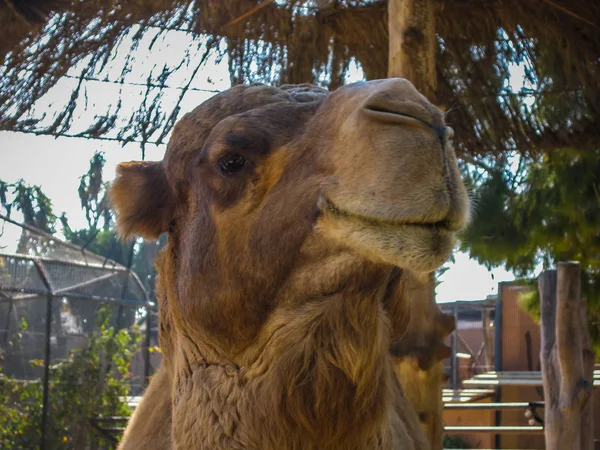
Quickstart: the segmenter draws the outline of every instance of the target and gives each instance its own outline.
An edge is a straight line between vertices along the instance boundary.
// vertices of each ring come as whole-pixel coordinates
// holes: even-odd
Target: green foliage
[[[51,200],[42,192],[41,187],[27,185],[22,179],[12,184],[0,180],[0,204],[5,215],[9,217],[14,209],[19,210],[23,215],[24,223],[35,227],[48,233],[55,233],[54,224],[57,218],[53,213]]]
[[[541,312],[540,299],[539,295],[539,291],[537,289],[522,293],[519,296],[518,303],[520,308],[527,312],[533,318],[536,323],[540,324]]]
[[[153,264],[156,254],[166,243],[166,234],[157,241],[148,241],[142,240],[132,243],[123,242],[118,236],[112,220],[113,213],[108,200],[108,183],[104,182],[103,175],[105,160],[101,153],[97,153],[91,158],[88,172],[81,177],[78,191],[82,207],[85,212],[88,224],[88,228],[77,230],[72,230],[65,215],[60,217],[63,227],[63,232],[67,240],[92,252],[110,259],[127,267],[131,266],[133,270],[140,278],[150,296],[153,297],[156,272]]]
[[[514,283],[526,288],[519,292],[518,303],[519,307],[530,315],[535,322],[539,324],[541,316],[541,308],[538,288],[537,286],[537,278],[522,278],[514,281]]]
[[[60,218],[63,228],[63,232],[67,240],[77,245],[127,266],[129,253],[112,228],[112,212],[110,208],[108,197],[108,183],[103,181],[103,172],[105,164],[105,160],[102,153],[97,153],[91,158],[89,169],[80,179],[78,190],[81,205],[86,217],[88,227],[80,230],[72,230],[64,213]]]
[[[103,169],[106,162],[102,153],[95,153],[90,162],[90,167],[87,173],[80,178],[80,184],[78,190],[82,208],[85,212],[87,221],[90,229],[95,231],[98,227],[101,220],[103,221],[103,229],[108,230],[111,219],[111,212],[109,207],[108,192],[108,183],[103,181]]]
[[[500,158],[491,162],[476,161],[474,166],[464,171],[476,191],[474,220],[462,237],[462,247],[480,262],[490,267],[503,265],[521,276],[531,277],[537,267],[550,268],[560,261],[576,260],[582,264],[582,293],[588,301],[588,315],[596,347],[600,347],[600,150],[583,152],[571,149],[561,149],[547,154],[531,156],[520,156],[517,169],[514,158]],[[521,305],[535,317],[539,318],[539,298],[533,294],[521,298]],[[485,164],[485,174],[481,176],[481,169]]]
[[[63,230],[66,240],[76,245],[83,247],[87,250],[110,259],[120,264],[127,266],[132,244],[121,241],[114,229],[103,230],[85,229],[75,230],[65,229]]]
[[[467,449],[469,448],[468,444],[465,440],[458,436],[452,436],[446,435],[443,436],[442,445],[444,449],[454,448],[461,449]]]
[[[98,448],[105,448],[108,444],[102,436],[89,425],[89,418],[97,416],[129,416],[130,412],[126,404],[121,399],[129,393],[130,362],[141,341],[141,333],[136,329],[117,331],[109,327],[110,313],[108,308],[100,308],[95,329],[87,338],[85,346],[72,352],[68,358],[54,363],[50,368],[49,403],[49,418],[46,436],[46,448],[60,450],[89,448],[94,445]],[[4,405],[0,410],[0,448],[7,450],[33,449],[39,447],[42,410],[42,380],[26,382],[10,378],[0,372],[0,404]],[[40,360],[31,364],[43,364]],[[11,341],[12,346],[18,336]],[[24,330],[23,324],[20,333]]]
[[[525,172],[522,179],[518,179],[507,160],[501,160],[492,167],[487,177],[476,186],[475,213],[474,220],[463,236],[463,247],[469,250],[470,254],[481,262],[489,266],[505,265],[507,269],[528,276],[540,263],[547,267],[559,260],[579,260],[588,271],[597,272],[600,268],[600,170],[600,150],[595,152],[578,152],[567,148],[550,154],[522,159],[521,172]]]

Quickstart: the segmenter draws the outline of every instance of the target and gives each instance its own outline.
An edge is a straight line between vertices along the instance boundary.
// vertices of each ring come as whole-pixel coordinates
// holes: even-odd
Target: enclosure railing
[[[0,345],[4,350],[3,372],[24,381],[41,378],[43,387],[40,448],[44,449],[48,418],[50,365],[53,358],[65,358],[71,349],[80,345],[83,337],[93,331],[95,314],[101,306],[108,305],[114,309],[113,319],[115,328],[123,328],[143,320],[145,327],[145,344],[143,350],[143,379],[148,380],[151,371],[150,356],[153,304],[149,299],[142,283],[132,270],[113,261],[85,250],[28,226],[18,223],[7,217],[0,215],[0,251]],[[22,345],[8,347],[9,340],[19,329],[19,323],[23,318],[27,321],[30,329],[23,333],[25,341]],[[41,374],[39,367],[31,367],[28,361],[39,359],[43,351],[43,362]],[[9,249],[8,241],[16,243]],[[12,232],[11,239],[5,237]]]

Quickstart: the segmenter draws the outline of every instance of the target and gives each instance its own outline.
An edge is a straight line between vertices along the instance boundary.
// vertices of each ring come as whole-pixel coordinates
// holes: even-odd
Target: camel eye
[[[230,175],[240,171],[244,167],[246,163],[246,159],[242,156],[238,154],[234,153],[227,153],[219,159],[218,164],[219,168],[222,173],[226,175]]]

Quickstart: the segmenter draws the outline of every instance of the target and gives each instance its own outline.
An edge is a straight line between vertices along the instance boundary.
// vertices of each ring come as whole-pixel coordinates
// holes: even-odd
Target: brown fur
[[[451,149],[444,134],[441,114],[405,80],[383,80],[347,86],[331,94],[306,86],[292,87],[238,86],[214,97],[183,118],[176,126],[163,162],[124,166],[112,189],[122,233],[153,235],[169,229],[169,242],[157,261],[161,344],[165,360],[129,425],[119,450],[274,449],[427,449],[416,418],[394,374],[389,345],[407,329],[410,305],[403,294],[401,269],[432,270],[449,256],[453,234],[465,223],[467,204]],[[220,168],[233,152],[247,161],[235,174],[223,174]]]
[[[430,273],[430,279],[421,280],[409,273],[403,279],[405,294],[409,300],[406,307],[411,313],[405,328],[405,333],[402,339],[392,339],[391,351],[394,356],[403,358],[408,357],[416,358],[420,370],[427,370],[434,364],[450,356],[451,349],[443,343],[456,326],[454,317],[443,313],[435,303],[434,284],[433,275]]]
[[[415,273],[406,273],[402,280],[405,284],[405,298],[409,298],[410,310],[410,320],[401,339],[392,342],[391,349],[392,354],[398,357],[395,365],[396,373],[411,405],[417,413],[421,426],[432,449],[442,449],[443,424],[442,417],[443,410],[442,389],[446,376],[443,369],[443,359],[449,355],[450,348],[444,345],[445,340],[454,328],[454,318],[441,312],[435,302],[434,279],[432,274],[417,277]]]
[[[118,224],[120,234],[124,237],[129,237],[134,234],[147,238],[156,238],[168,229],[168,218],[172,216],[174,206],[173,201],[174,197],[168,184],[161,164],[142,162],[121,163],[117,169],[117,177],[110,191],[112,204],[120,214]]]

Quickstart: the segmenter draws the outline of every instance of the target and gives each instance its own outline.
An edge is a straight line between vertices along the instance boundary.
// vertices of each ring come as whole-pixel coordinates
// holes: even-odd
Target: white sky
[[[28,184],[39,185],[52,201],[55,214],[66,213],[72,227],[79,228],[86,226],[85,218],[80,206],[77,190],[80,177],[89,169],[89,161],[95,152],[102,151],[106,160],[105,177],[107,181],[113,179],[115,166],[120,162],[142,158],[139,144],[133,143],[123,146],[116,142],[61,137],[39,136],[24,133],[0,132],[0,179],[11,183],[23,178]],[[496,292],[498,282],[513,280],[515,276],[501,268],[489,271],[463,253],[456,253],[454,263],[448,264],[449,268],[439,279],[440,283],[436,291],[438,303],[459,300],[478,300]],[[162,63],[176,64],[186,57],[192,61],[201,53],[201,39],[194,40],[180,32],[164,33],[151,52],[141,43],[133,59],[133,69],[128,75],[127,82],[143,83],[159,54]],[[85,82],[86,108],[81,108],[75,115],[75,128],[79,120],[82,125],[96,115],[104,115],[114,107],[112,102],[118,98],[120,88],[126,93],[129,105],[136,105],[145,88],[137,86],[122,86],[98,82]],[[191,85],[198,89],[217,90],[227,89],[228,83],[227,60],[218,62],[214,57],[196,77]],[[69,96],[76,80],[64,78],[36,104],[36,112],[50,114],[60,110]],[[188,94],[183,100],[181,115],[213,94],[209,92],[194,91]],[[120,49],[102,75],[114,80],[119,75],[125,57]],[[146,145],[146,160],[160,160],[164,156],[165,146]],[[185,65],[167,85],[172,86],[181,86],[189,73]],[[516,85],[524,83],[522,69],[516,67],[510,84]],[[167,92],[164,99],[166,103],[174,102],[179,92],[174,89]],[[360,79],[362,73],[355,69],[346,80]],[[69,74],[75,76],[81,71],[81,66],[72,69]],[[126,41],[120,48],[127,49]],[[127,104],[122,109],[128,111]]]

